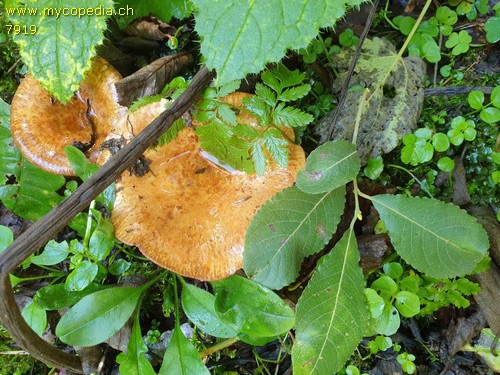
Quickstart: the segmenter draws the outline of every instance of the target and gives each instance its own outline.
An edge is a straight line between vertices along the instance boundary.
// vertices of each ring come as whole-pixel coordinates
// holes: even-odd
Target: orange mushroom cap
[[[50,172],[65,175],[74,175],[64,151],[64,146],[73,145],[84,150],[90,161],[97,162],[100,152],[100,145],[111,131],[120,131],[116,129],[119,118],[126,114],[126,108],[119,105],[114,84],[121,79],[121,75],[107,62],[101,58],[97,57],[93,59],[92,66],[74,97],[65,105],[51,96],[31,75],[27,75],[21,83],[13,98],[11,109],[11,130],[15,143],[26,158],[40,168]]]
[[[149,166],[150,172],[141,177],[125,172],[116,184],[117,193],[112,218],[116,237],[122,242],[139,247],[142,253],[157,264],[182,275],[203,280],[216,280],[229,276],[242,267],[242,256],[246,229],[259,207],[278,192],[294,183],[296,174],[306,162],[303,149],[299,145],[290,144],[290,161],[287,169],[273,163],[263,176],[233,173],[221,168],[205,158],[193,128],[184,128],[175,140],[161,147],[147,150],[144,155],[150,162]],[[141,118],[141,111],[152,111],[146,107],[130,115],[129,120],[137,131],[134,117]],[[250,115],[240,115],[239,122],[256,122]],[[233,104],[241,104],[241,95]],[[227,100],[234,101],[234,96]]]

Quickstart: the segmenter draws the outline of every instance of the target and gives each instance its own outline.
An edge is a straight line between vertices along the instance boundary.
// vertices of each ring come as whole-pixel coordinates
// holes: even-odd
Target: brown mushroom
[[[119,118],[124,116],[126,109],[118,104],[114,83],[121,79],[121,75],[107,62],[101,58],[96,57],[74,97],[65,105],[51,96],[31,75],[27,75],[21,83],[13,98],[11,110],[11,131],[16,144],[26,158],[35,165],[47,171],[64,175],[74,175],[64,152],[64,146],[73,145],[85,152],[90,161],[96,162],[99,157],[101,144],[109,133],[114,131],[119,132],[116,128]]]
[[[193,128],[184,128],[173,142],[160,147],[146,151],[145,156],[150,162],[149,166],[150,172],[141,177],[125,172],[116,184],[117,195],[112,217],[116,238],[125,243],[138,246],[143,254],[159,265],[182,275],[203,280],[215,280],[229,276],[242,266],[242,256],[246,229],[259,207],[276,193],[293,184],[297,173],[305,162],[304,150],[299,146],[290,144],[290,161],[287,169],[273,163],[263,176],[233,173],[218,166],[206,158]],[[129,120],[136,131],[140,130],[139,119],[144,119],[139,111],[129,115]],[[255,119],[246,114],[239,114],[239,122],[255,123]],[[235,101],[234,96],[227,100],[241,106],[241,95]],[[151,110],[144,107],[143,111]]]

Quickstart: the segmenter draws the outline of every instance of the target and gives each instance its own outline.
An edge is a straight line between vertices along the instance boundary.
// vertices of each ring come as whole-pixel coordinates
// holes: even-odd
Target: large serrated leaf
[[[31,220],[37,220],[43,216],[58,203],[64,198],[56,193],[65,183],[64,177],[52,174],[39,169],[28,162],[21,154],[15,146],[8,128],[4,126],[0,125],[0,198],[5,206],[10,210],[22,217]]]
[[[345,186],[326,193],[315,195],[305,193],[295,187],[288,188],[277,194],[258,211],[247,230],[245,240],[245,249],[243,255],[243,266],[246,273],[256,281],[272,289],[279,289],[291,283],[297,278],[303,258],[319,251],[328,243],[338,224],[345,205]]]
[[[308,157],[305,167],[297,174],[297,184],[298,188],[305,192],[312,194],[323,193],[339,187],[346,184],[356,177],[360,168],[360,162],[355,145],[343,139],[338,141],[331,141],[324,144],[315,149]]]
[[[413,267],[430,276],[438,278],[449,278],[464,275],[472,272],[476,265],[485,255],[489,247],[489,240],[483,227],[472,217],[455,205],[442,202],[434,199],[393,195],[378,195],[371,198],[373,203],[385,225],[395,249],[402,258]]]
[[[15,35],[14,39],[20,48],[20,55],[34,77],[54,96],[64,103],[69,101],[79,86],[91,64],[90,59],[96,54],[95,47],[102,42],[108,14],[113,12],[114,5],[112,0],[101,0],[98,5],[92,0],[45,0],[42,7],[38,0],[25,0],[23,9],[32,10],[22,15],[18,13],[10,17],[12,22],[21,25],[26,25],[29,29],[31,24],[36,27],[36,33],[26,35],[22,33]],[[92,15],[74,15],[70,12],[80,12],[94,10]]]
[[[297,304],[296,315],[296,340],[293,347],[292,356],[294,374],[333,374],[342,368],[353,352],[367,330],[369,316],[364,293],[364,279],[359,263],[359,255],[353,230],[351,228],[336,245],[332,251],[321,259],[315,272],[301,296]]]
[[[207,68],[216,70],[218,74],[218,84],[221,85],[232,80],[241,79],[250,73],[256,73],[263,69],[268,62],[277,62],[283,58],[287,49],[295,49],[306,48],[312,39],[317,35],[320,28],[332,26],[336,20],[343,16],[347,5],[355,6],[362,2],[358,0],[339,0],[335,1],[321,0],[290,0],[285,2],[280,0],[261,0],[238,2],[216,2],[209,0],[192,0],[197,9],[195,29],[201,38],[201,50],[206,59]]]
[[[388,41],[378,38],[366,39],[365,42],[350,83],[351,87],[360,85],[370,90],[366,96],[363,91],[357,90],[349,91],[344,104],[338,114],[337,121],[333,123],[335,114],[333,112],[324,118],[317,127],[316,132],[321,136],[320,143],[339,139],[352,140],[357,114],[361,112],[357,142],[357,150],[363,165],[369,157],[374,158],[383,153],[387,153],[395,148],[403,137],[416,127],[416,123],[423,105],[424,93],[423,88],[425,81],[425,64],[417,55],[399,59],[395,47]],[[337,69],[342,72],[335,87],[341,87],[354,53],[353,48],[335,56],[335,62]],[[332,139],[328,138],[333,127]],[[394,70],[390,71],[394,64]]]

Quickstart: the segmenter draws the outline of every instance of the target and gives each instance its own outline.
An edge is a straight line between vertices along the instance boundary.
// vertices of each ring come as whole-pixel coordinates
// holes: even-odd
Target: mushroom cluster
[[[193,128],[185,127],[173,141],[160,147],[150,148],[144,154],[148,169],[147,173],[124,172],[116,183],[116,200],[111,216],[116,238],[127,244],[137,246],[143,254],[157,264],[184,276],[205,280],[216,280],[229,276],[242,267],[242,259],[245,231],[259,207],[278,192],[294,183],[297,173],[305,163],[305,153],[299,145],[289,144],[289,163],[287,169],[272,163],[263,176],[228,170],[218,164],[202,149]],[[119,79],[119,74],[101,59],[97,59],[79,92],[69,105],[77,108],[73,114],[62,113],[67,108],[56,102],[30,77],[25,78],[12,103],[12,131],[19,147],[29,160],[42,168],[61,174],[73,174],[64,154],[64,146],[68,144],[90,145],[86,149],[88,158],[101,164],[109,157],[109,151],[102,150],[101,143],[132,139],[165,109],[165,101],[147,104],[131,114],[117,104],[113,82]],[[256,126],[256,119],[242,111],[237,117],[240,123]],[[242,98],[248,94],[230,95],[226,100],[240,107]],[[28,90],[41,98],[34,102],[29,100]],[[41,111],[49,111],[50,120],[42,120]],[[205,126],[196,122],[193,126]],[[35,131],[36,126],[44,129]]]
[[[72,145],[84,151],[90,161],[97,162],[101,152],[101,145],[110,132],[122,132],[119,126],[123,123],[119,120],[125,116],[127,109],[118,104],[115,85],[122,77],[108,62],[101,58],[97,57],[93,61],[92,66],[74,97],[67,104],[63,104],[51,96],[47,90],[41,86],[33,76],[27,75],[20,84],[12,100],[11,113],[11,130],[14,141],[24,156],[32,163],[42,169],[54,173],[64,175],[74,175],[64,151],[65,146]]]

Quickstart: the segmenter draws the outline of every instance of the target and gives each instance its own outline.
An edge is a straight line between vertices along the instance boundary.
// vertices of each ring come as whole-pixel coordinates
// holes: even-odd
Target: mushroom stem
[[[156,142],[159,137],[180,117],[187,111],[198,95],[212,79],[214,75],[204,67],[194,76],[190,85],[171,107],[160,115],[145,129],[126,146],[115,155],[92,176],[79,187],[72,194],[40,220],[35,223],[15,240],[0,256],[0,322],[7,330],[15,342],[22,348],[29,352],[36,358],[57,367],[64,367],[77,372],[82,372],[79,357],[62,352],[43,340],[26,324],[15,301],[9,274],[22,262],[57,234],[75,215],[81,211],[136,160],[140,157],[145,150]]]

